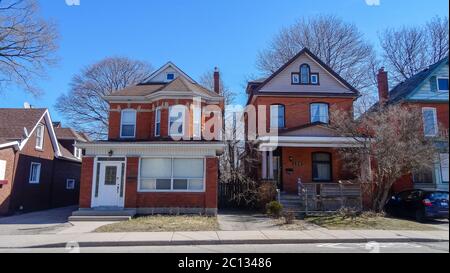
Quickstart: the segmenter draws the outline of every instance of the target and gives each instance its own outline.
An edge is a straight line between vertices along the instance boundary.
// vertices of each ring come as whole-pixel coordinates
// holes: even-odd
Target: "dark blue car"
[[[412,217],[421,222],[431,219],[448,219],[449,215],[449,192],[437,191],[409,190],[411,191],[405,191],[395,195],[390,199],[385,208],[386,212],[392,216],[407,217]]]

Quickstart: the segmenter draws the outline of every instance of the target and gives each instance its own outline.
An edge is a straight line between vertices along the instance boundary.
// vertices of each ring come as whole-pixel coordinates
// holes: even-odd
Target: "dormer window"
[[[123,110],[121,114],[121,138],[135,138],[136,128],[136,110],[132,109],[126,109],[128,110]]]
[[[310,66],[306,64],[302,64],[300,68],[300,80],[301,84],[310,84]]]
[[[167,81],[169,82],[174,80],[175,78],[175,74],[173,73],[167,73],[166,76],[166,81]]]

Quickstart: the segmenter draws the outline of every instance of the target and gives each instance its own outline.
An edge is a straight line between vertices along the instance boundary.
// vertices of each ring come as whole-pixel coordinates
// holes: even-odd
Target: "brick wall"
[[[351,175],[343,170],[343,165],[338,152],[336,149],[328,148],[284,148],[282,150],[282,166],[283,170],[282,172],[284,192],[296,194],[298,190],[297,188],[298,178],[301,178],[303,183],[308,183],[313,182],[312,176],[313,172],[312,161],[312,154],[318,152],[330,153],[332,156],[332,172],[333,182],[337,182],[340,180],[350,179]],[[285,169],[293,169],[293,173],[289,174]]]
[[[81,171],[80,194],[79,206],[83,209],[91,208],[92,190],[93,175],[94,167],[94,158],[90,157],[84,157],[83,160]]]

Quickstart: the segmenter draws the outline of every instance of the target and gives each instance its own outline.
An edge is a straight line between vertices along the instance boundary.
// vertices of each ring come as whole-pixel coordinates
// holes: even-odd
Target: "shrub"
[[[295,213],[294,211],[288,211],[284,213],[285,224],[288,225],[294,224],[295,218],[296,220]]]
[[[258,188],[257,193],[257,201],[259,208],[264,209],[265,206],[271,202],[276,200],[277,196],[277,190],[276,186],[272,183],[264,183]]]
[[[266,207],[267,213],[270,216],[276,218],[280,218],[283,210],[283,207],[279,202],[275,201],[271,201],[273,202],[268,203]]]

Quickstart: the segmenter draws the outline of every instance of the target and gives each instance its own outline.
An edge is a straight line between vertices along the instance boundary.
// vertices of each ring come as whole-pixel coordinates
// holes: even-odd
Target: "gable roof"
[[[353,94],[351,94],[355,96],[359,96],[360,92],[351,85],[326,64],[321,60],[307,48],[304,48],[275,72],[270,76],[261,82],[261,80],[253,81],[249,83],[249,86],[246,91],[250,93],[250,97],[255,94],[259,94],[259,91],[284,70],[301,56],[305,54],[307,55],[316,62],[327,72],[343,85],[349,89]]]
[[[196,81],[194,80],[179,68],[173,63],[169,61],[170,62],[168,62],[156,71],[151,74],[145,81],[144,79],[144,83],[148,83],[150,82],[161,73],[167,69],[167,68],[172,67],[178,73],[183,76],[187,79],[193,83],[196,83]]]
[[[182,74],[174,80],[169,82],[152,82],[150,80],[166,69],[169,65],[174,65],[170,62],[157,71],[160,71],[152,76],[144,82],[137,85],[128,87],[122,90],[117,91],[104,98],[107,100],[119,100],[123,97],[142,97],[148,99],[157,96],[167,94],[176,95],[177,92],[184,95],[188,94],[193,96],[198,95],[213,99],[223,100],[223,96],[212,91],[206,88],[193,80],[183,72],[180,70]]]
[[[389,103],[394,103],[407,98],[410,95],[422,84],[433,75],[435,71],[442,67],[443,65],[448,64],[448,59],[449,61],[448,55],[447,57],[432,65],[425,69],[403,82],[399,84],[390,91],[389,96]]]
[[[56,136],[58,140],[71,140],[83,142],[87,142],[90,140],[89,139],[86,135],[77,132],[71,128],[65,128],[57,127],[55,128],[54,128]]]
[[[39,123],[44,119],[45,120],[56,158],[61,156],[61,152],[50,115],[48,109],[27,109],[5,108],[0,108],[0,148],[9,147],[15,147],[19,150],[23,149],[32,135],[33,135]]]

